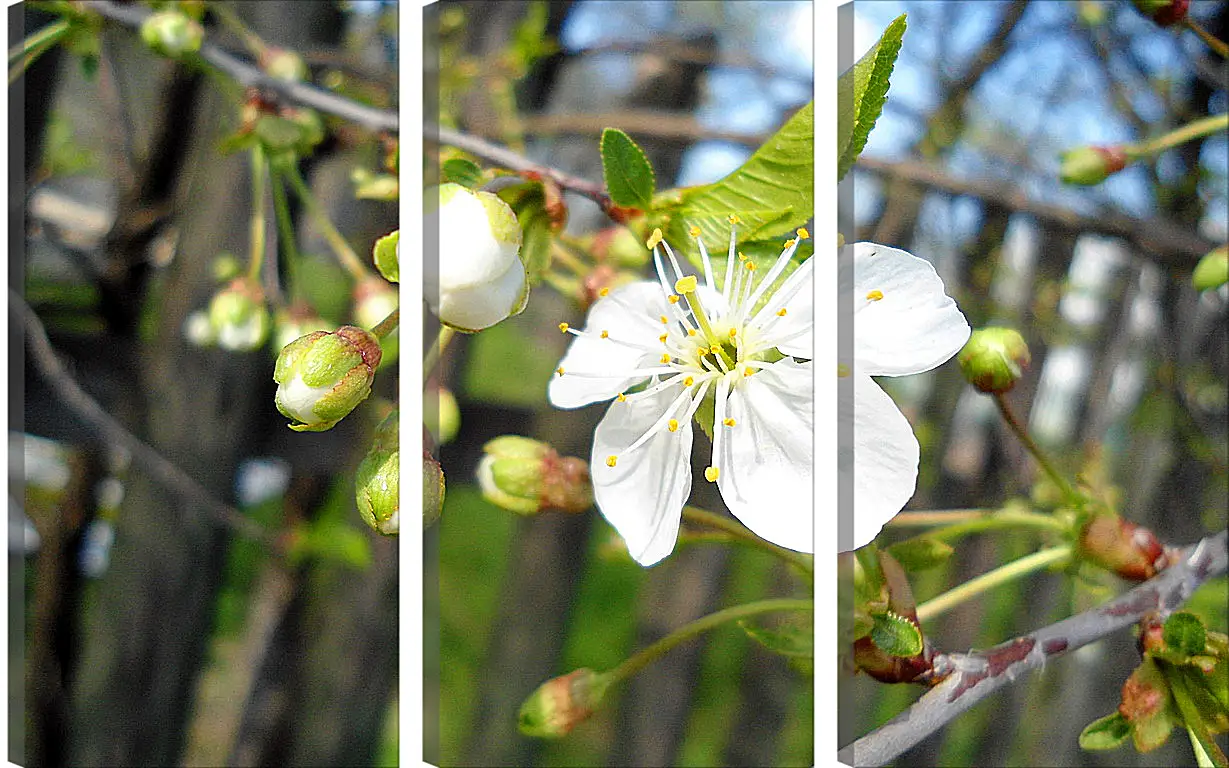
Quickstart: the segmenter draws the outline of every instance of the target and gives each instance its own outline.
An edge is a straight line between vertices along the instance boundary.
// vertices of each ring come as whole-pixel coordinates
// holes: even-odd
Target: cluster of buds
[[[528,438],[505,434],[484,445],[485,454],[477,468],[478,481],[484,497],[501,508],[524,515],[532,515],[549,509],[577,513],[587,510],[593,504],[593,492],[587,463],[577,457],[561,457],[550,445]]]
[[[398,411],[394,410],[376,428],[371,449],[358,467],[356,474],[356,505],[363,520],[372,528],[383,535],[394,536],[399,533],[399,444]]]
[[[305,335],[286,346],[280,353],[275,366],[274,379],[278,384],[275,401],[280,412],[292,420],[289,428],[298,431],[326,431],[348,414],[370,394],[373,380],[382,355],[379,340],[370,332],[351,326],[344,326],[334,332],[318,331]]]
[[[525,267],[520,258],[522,234],[513,210],[501,199],[492,193],[471,190],[454,183],[447,183],[423,193],[427,219],[435,219],[440,249],[438,259],[426,259],[424,265],[424,293],[432,312],[446,325],[465,332],[477,332],[521,312],[527,303],[529,289]]]
[[[1031,360],[1029,349],[1022,336],[1013,329],[998,327],[990,327],[974,331],[958,356],[958,362],[965,379],[983,393],[1000,394],[1009,391],[1021,377]]]

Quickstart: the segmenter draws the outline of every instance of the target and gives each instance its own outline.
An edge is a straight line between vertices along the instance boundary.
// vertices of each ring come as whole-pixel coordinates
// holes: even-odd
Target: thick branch
[[[1023,673],[1042,667],[1047,661],[1136,623],[1149,612],[1168,614],[1183,604],[1198,587],[1209,579],[1225,573],[1229,564],[1226,530],[1187,549],[1181,559],[1150,580],[1099,607],[985,651],[935,656],[934,675],[945,678],[901,715],[842,750],[841,760],[857,766],[878,766],[886,764],[994,692],[1019,678]]]
[[[10,289],[9,300],[11,311],[18,315],[25,328],[27,345],[36,368],[66,405],[96,431],[106,443],[121,446],[130,452],[134,463],[152,476],[157,482],[206,508],[217,522],[240,534],[272,545],[274,541],[270,533],[260,524],[220,501],[188,474],[130,432],[104,410],[71,376],[57,357],[40,320],[20,296]]]
[[[1069,230],[1094,233],[1126,239],[1163,265],[1189,269],[1214,245],[1186,227],[1163,219],[1138,219],[1119,213],[1104,210],[1092,215],[1084,215],[1069,209],[1032,200],[1022,188],[1009,182],[955,178],[940,169],[925,163],[912,161],[886,161],[863,155],[854,167],[889,179],[902,179],[951,194],[972,197],[1022,213]]]
[[[199,52],[202,59],[234,79],[242,86],[258,88],[265,92],[269,92],[284,100],[336,116],[376,131],[384,131],[396,134],[399,129],[399,118],[395,111],[376,109],[304,83],[286,81],[271,77],[255,66],[239,59],[207,40],[202,44]],[[142,6],[123,5],[107,0],[84,0],[83,5],[111,21],[136,29],[151,12]]]

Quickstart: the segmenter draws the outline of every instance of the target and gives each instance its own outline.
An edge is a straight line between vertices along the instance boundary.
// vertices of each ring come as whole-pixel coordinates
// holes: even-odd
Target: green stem
[[[251,53],[259,59],[267,53],[268,45],[245,24],[225,3],[210,3],[210,9],[218,18],[221,22],[240,38]]]
[[[387,317],[374,327],[369,331],[378,338],[383,339],[396,330],[399,324],[399,308],[393,310]]]
[[[1186,26],[1198,36],[1211,49],[1220,55],[1223,59],[1229,59],[1229,47],[1226,43],[1210,33],[1194,20],[1188,16],[1183,19]]]
[[[725,532],[749,545],[770,553],[783,560],[799,567],[807,574],[813,574],[813,561],[807,555],[780,547],[757,536],[748,529],[735,521],[703,509],[691,506],[683,506],[683,519],[689,522]]]
[[[1063,475],[1059,473],[1039,446],[1035,443],[1022,424],[1018,421],[1002,393],[994,393],[993,398],[1000,413],[1008,426],[1051,479],[1058,487],[1069,503],[1078,507],[1083,501]]]
[[[814,605],[811,600],[790,598],[779,598],[760,601],[724,609],[687,624],[630,657],[608,674],[610,685],[627,679],[682,642],[727,622],[767,613],[789,611],[814,611]]]
[[[1133,159],[1154,155],[1197,138],[1204,137],[1225,129],[1229,126],[1229,113],[1206,117],[1192,122],[1156,139],[1127,148],[1128,155]]]
[[[980,519],[997,511],[991,508],[975,508],[977,509],[933,510],[925,510],[900,512],[885,524],[889,527],[931,527]]]
[[[1042,550],[999,567],[935,597],[917,607],[918,622],[923,622],[936,617],[956,606],[995,587],[1005,584],[1069,558],[1073,552],[1072,545],[1063,545]]]
[[[455,331],[452,327],[445,325],[441,325],[437,340],[427,351],[424,357],[423,366],[423,375],[424,381],[430,378],[443,353],[454,336]]]
[[[561,244],[556,240],[552,240],[551,249],[553,258],[565,266],[578,277],[585,277],[591,270],[574,254],[567,248]]]
[[[260,283],[261,270],[266,249],[266,215],[265,165],[263,149],[258,142],[251,151],[252,189],[252,213],[250,225],[249,279]]]
[[[543,282],[549,285],[563,297],[578,303],[583,302],[584,296],[583,288],[578,280],[547,270],[542,275]]]
[[[279,175],[272,164],[269,164],[271,175],[271,187],[276,221],[278,226],[279,244],[284,251],[287,280],[289,287],[288,294],[291,298],[290,304],[301,297],[298,277],[299,259],[295,231],[287,197]]]
[[[994,512],[934,529],[910,538],[908,541],[926,539],[949,541],[971,534],[985,531],[1027,528],[1050,531],[1061,534],[1069,533],[1068,526],[1061,521],[1051,516],[1033,512],[1008,510]]]
[[[70,31],[70,24],[65,20],[61,20],[35,33],[9,51],[9,61],[8,82],[10,86],[43,54],[56,45]]]
[[[358,281],[374,276],[365,266],[328,217],[308,187],[294,162],[283,163],[283,170],[303,205],[332,248],[344,268]]]

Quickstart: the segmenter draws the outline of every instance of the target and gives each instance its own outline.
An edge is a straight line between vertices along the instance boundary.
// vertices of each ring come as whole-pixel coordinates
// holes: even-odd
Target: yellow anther
[[[618,402],[626,402],[627,399],[624,393],[619,393],[616,398]]]
[[[749,260],[745,262],[745,268],[749,271],[755,271],[756,267],[755,263]]]
[[[810,236],[808,231],[804,228],[800,228],[796,230],[796,234],[799,239],[808,239]]]
[[[689,229],[689,233],[691,237],[698,238],[701,233],[700,227],[693,225]]]
[[[659,361],[663,364],[668,364],[671,360],[671,356],[667,353],[663,353]]]
[[[668,337],[668,333],[664,333],[658,337],[660,342],[664,344],[667,341]]]
[[[687,376],[683,381],[683,386],[689,387],[694,384],[694,378],[691,376]]]
[[[570,326],[567,322],[562,322],[558,324],[559,331],[565,333],[569,330]]]
[[[748,258],[743,252],[739,251],[737,255],[739,260],[743,262],[747,261]]]
[[[610,287],[602,287],[598,292],[599,297],[603,298],[609,295],[610,291]]]
[[[672,294],[667,297],[668,302],[671,304],[677,304],[680,298],[677,294]]]
[[[755,373],[755,369],[749,366],[748,366],[743,369],[743,376],[748,377]]]
[[[609,334],[608,330],[602,330],[600,333],[600,337],[604,339],[605,339],[609,338]]]
[[[734,427],[736,424],[736,420],[732,418],[727,418],[723,420],[723,424],[727,427]]]
[[[731,338],[735,338],[737,335],[737,329],[735,328],[731,328],[728,332],[728,336]]]
[[[565,372],[563,367],[558,367],[555,371],[558,376],[562,376]]]
[[[710,466],[705,469],[704,474],[705,478],[710,482],[717,482],[719,475],[719,469],[716,467]]]
[[[776,316],[782,317],[786,316],[787,312],[786,308],[782,307],[776,314],[778,315]]]
[[[667,324],[670,322],[669,321],[666,315],[661,315],[659,319],[662,324]]]
[[[697,336],[697,330],[693,328],[689,328],[688,331],[688,336],[693,337]]]
[[[677,431],[679,424],[676,419],[670,419],[667,424],[668,431],[673,432]]]
[[[871,291],[866,294],[866,299],[869,301],[878,301],[883,299],[884,295],[882,291],[876,289]]]
[[[646,244],[648,249],[652,250],[662,241],[663,237],[662,232],[660,228],[655,228],[648,239]]]
[[[787,249],[794,247],[798,241],[794,239],[789,239],[784,244],[784,248]]]
[[[675,291],[680,294],[684,294],[694,292],[697,286],[697,279],[693,274],[676,280],[675,287]]]
[[[845,378],[850,376],[851,371],[848,365],[843,363],[839,363],[837,367],[837,374],[839,378]]]
[[[728,216],[728,220],[730,224],[735,225],[739,224],[741,220],[736,214],[732,214]]]
[[[611,455],[606,458],[605,462],[608,467],[615,467],[617,463],[617,455]]]

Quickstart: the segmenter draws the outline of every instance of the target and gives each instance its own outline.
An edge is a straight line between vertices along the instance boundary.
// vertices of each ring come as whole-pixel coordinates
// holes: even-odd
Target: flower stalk
[[[993,398],[1000,413],[1008,426],[1059,489],[1070,504],[1080,506],[1083,500],[1066,479],[1053,465],[1046,454],[1036,443],[1028,433],[1026,429],[1019,421],[1002,393],[994,393]]]
[[[296,235],[287,197],[281,182],[281,176],[272,164],[269,164],[271,175],[271,188],[274,212],[279,234],[279,246],[284,249],[288,284],[291,303],[296,299],[301,298],[301,287],[298,279],[299,257]]]
[[[975,510],[970,512],[958,511],[951,515],[942,512],[922,513],[927,518],[935,520],[929,524],[940,526],[918,535],[912,538],[950,541],[974,533],[997,530],[1031,529],[1065,534],[1069,532],[1068,526],[1062,521],[1052,516],[1034,512],[1008,509],[1004,510]],[[905,520],[904,525],[924,525],[915,521]],[[901,513],[898,517],[917,513]],[[890,525],[899,524],[894,519]]]
[[[251,153],[252,193],[252,215],[250,221],[250,245],[248,278],[259,283],[266,249],[266,216],[265,161],[263,147],[258,143],[253,146]]]
[[[456,332],[454,328],[441,324],[440,330],[435,343],[429,347],[424,356],[423,367],[423,374],[424,380],[429,379]]]
[[[330,245],[342,265],[357,282],[373,276],[331,221],[306,183],[294,162],[287,162],[283,164],[283,172],[314,222]]]
[[[812,557],[780,547],[757,536],[748,529],[731,519],[694,506],[683,506],[683,519],[694,524],[708,527],[727,535],[727,540],[748,545],[769,553],[782,560],[798,567],[809,575],[813,574],[814,567]]]
[[[1229,45],[1212,34],[1201,25],[1193,19],[1188,16],[1183,19],[1184,25],[1197,35],[1208,47],[1222,57],[1222,59],[1229,59]]]
[[[37,58],[60,42],[71,31],[71,26],[67,20],[63,19],[47,26],[32,34],[8,52],[9,74],[8,81],[10,86],[30,67]]]
[[[958,605],[989,590],[1066,560],[1073,554],[1073,547],[1069,545],[1063,545],[1045,549],[1006,564],[979,576],[932,599],[923,603],[917,607],[917,616],[919,623],[934,618]]]
[[[1156,139],[1125,149],[1132,160],[1157,154],[1192,140],[1210,135],[1229,128],[1229,112],[1224,114],[1209,116],[1192,122]]]

